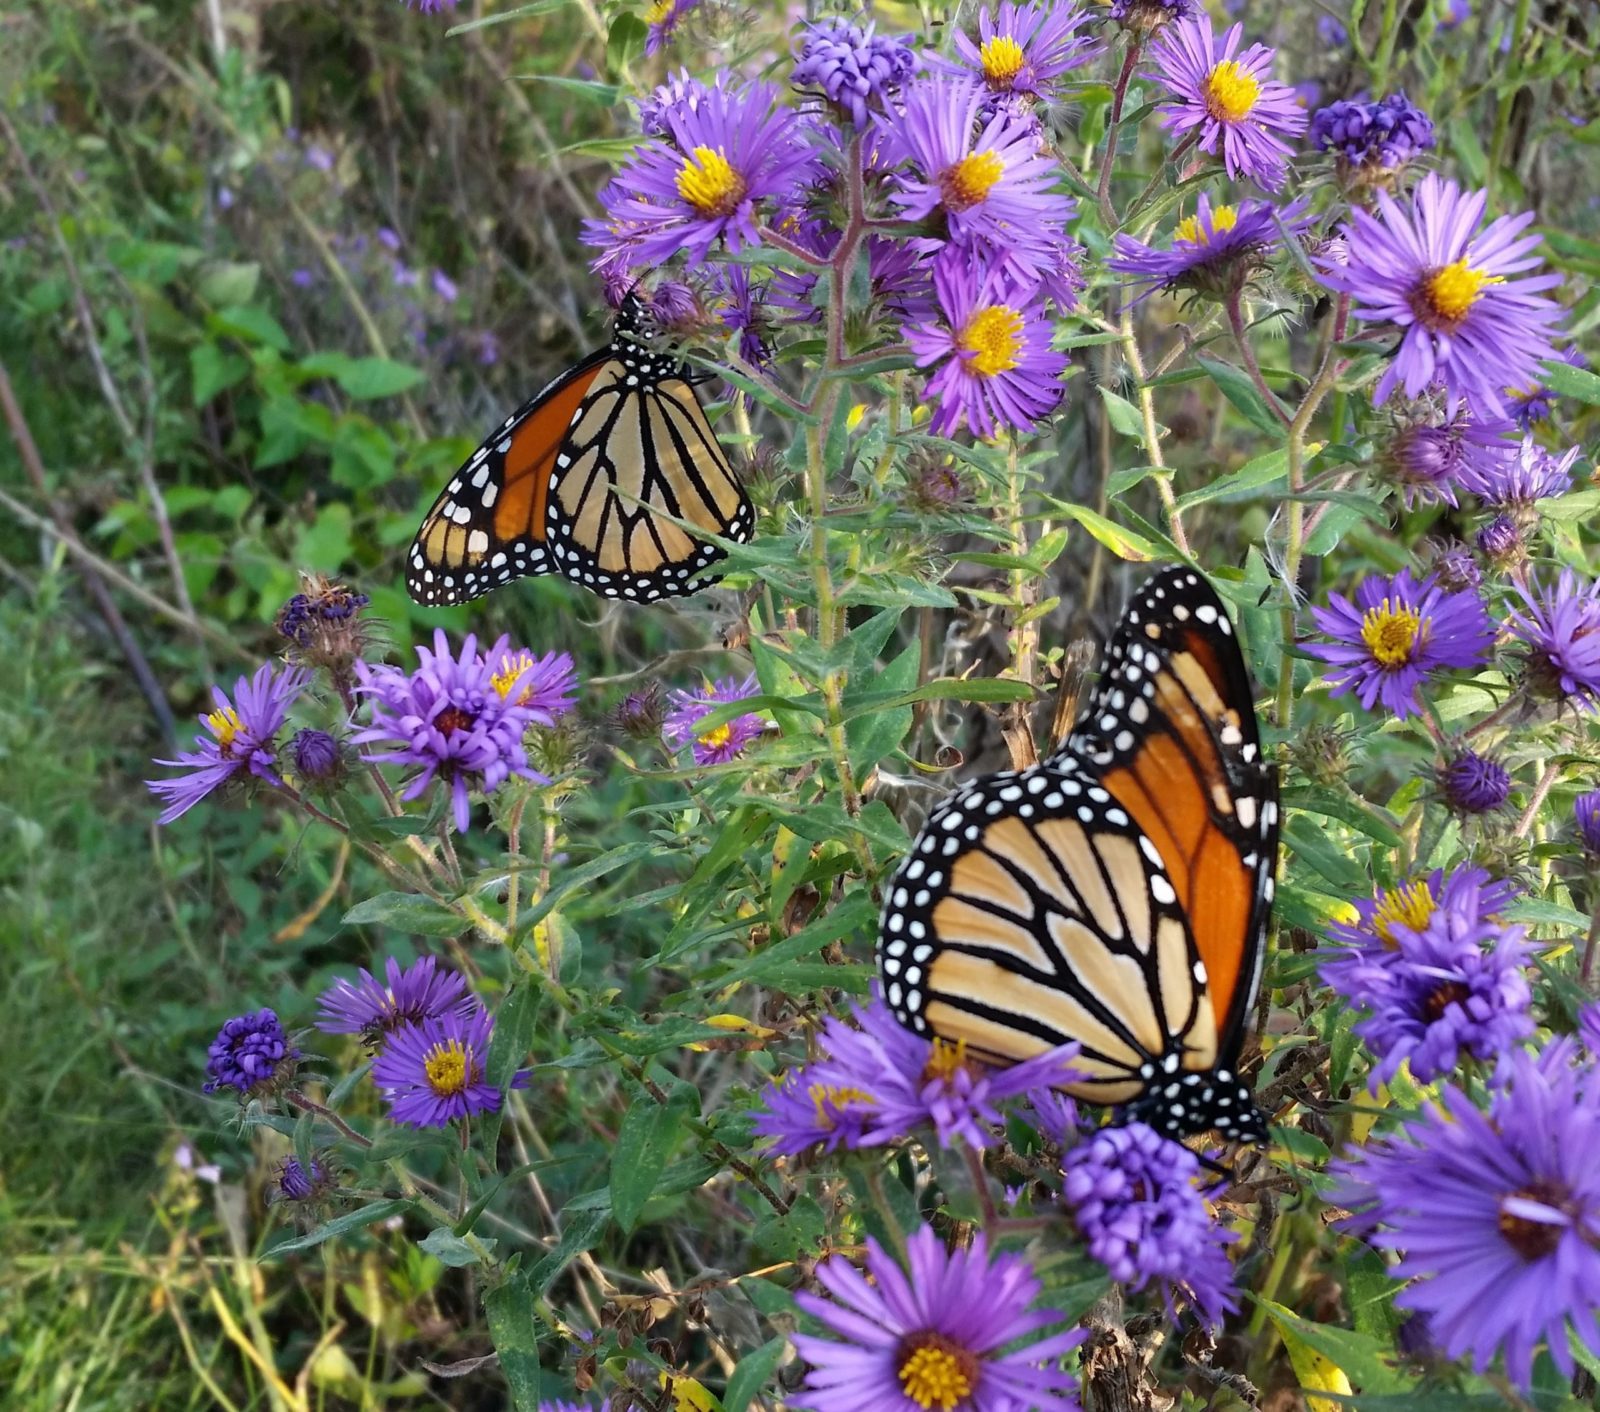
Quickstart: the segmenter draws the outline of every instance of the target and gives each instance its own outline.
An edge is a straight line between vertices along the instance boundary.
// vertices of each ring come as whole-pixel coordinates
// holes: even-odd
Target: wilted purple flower
[[[1265,264],[1272,251],[1288,237],[1296,237],[1311,225],[1303,198],[1280,210],[1267,201],[1246,200],[1235,205],[1212,206],[1208,194],[1201,192],[1195,214],[1184,218],[1176,225],[1169,249],[1156,248],[1126,234],[1117,234],[1108,268],[1133,276],[1130,283],[1145,285],[1147,294],[1158,288],[1169,291],[1188,290],[1223,299],[1238,293]]]
[[[1460,477],[1460,484],[1488,505],[1505,509],[1525,509],[1542,499],[1560,496],[1572,489],[1571,470],[1581,451],[1575,445],[1558,458],[1530,437],[1524,437],[1516,448],[1501,456],[1476,458],[1463,468]]]
[[[1570,569],[1562,569],[1555,588],[1542,588],[1535,579],[1519,587],[1527,612],[1510,611],[1509,626],[1528,648],[1528,668],[1536,686],[1567,698],[1579,709],[1592,712],[1600,708],[1600,581],[1582,583]]]
[[[769,1091],[766,1113],[758,1119],[758,1131],[776,1139],[775,1150],[800,1153],[819,1140],[831,1148],[881,1145],[901,1139],[923,1125],[931,1125],[941,1146],[951,1146],[957,1138],[978,1149],[995,1140],[981,1125],[1001,1122],[998,1104],[1012,1097],[1043,1092],[1068,1079],[1078,1046],[1068,1045],[998,1071],[969,1062],[964,1046],[922,1039],[900,1025],[880,998],[869,1006],[852,1008],[854,1026],[830,1017],[818,1042],[823,1056]]]
[[[1250,178],[1271,192],[1281,187],[1287,173],[1286,159],[1292,150],[1283,138],[1304,132],[1308,117],[1288,87],[1270,77],[1275,51],[1259,43],[1240,53],[1242,25],[1234,24],[1218,44],[1209,17],[1203,13],[1170,27],[1152,46],[1157,79],[1178,101],[1161,106],[1164,125],[1180,134],[1198,133],[1200,150],[1222,157],[1230,179]]]
[[[962,30],[956,30],[953,43],[962,63],[958,65],[943,61],[940,67],[974,75],[991,93],[999,95],[1019,94],[1039,98],[1052,97],[1056,79],[1096,57],[1101,49],[1095,37],[1082,32],[1091,17],[1075,3],[1017,3],[1013,0],[1001,0],[996,9],[985,8],[979,11],[977,41]]]
[[[1482,584],[1482,574],[1470,550],[1460,542],[1450,542],[1439,548],[1433,563],[1433,572],[1441,586],[1450,591],[1474,590]]]
[[[1370,574],[1358,585],[1354,602],[1337,593],[1330,595],[1329,608],[1311,608],[1318,630],[1335,640],[1329,644],[1309,644],[1306,650],[1337,668],[1330,676],[1335,698],[1353,691],[1366,711],[1379,704],[1402,719],[1421,712],[1420,688],[1432,672],[1481,666],[1488,658],[1495,632],[1481,600],[1472,592],[1449,593],[1439,588],[1433,575],[1418,585],[1405,568],[1390,578]]]
[[[1556,393],[1542,381],[1524,387],[1507,389],[1506,396],[1513,418],[1525,431],[1535,422],[1548,418],[1551,414]],[[1585,369],[1588,361],[1576,347],[1570,347],[1560,357],[1560,361],[1573,368]]]
[[[1574,804],[1574,815],[1580,839],[1586,851],[1600,857],[1600,791],[1591,791],[1578,796]],[[1596,1007],[1599,1014],[1600,1007]]]
[[[1340,100],[1314,113],[1310,122],[1310,141],[1319,150],[1337,155],[1344,178],[1364,184],[1388,184],[1397,170],[1436,145],[1432,120],[1400,92],[1377,101]]]
[[[1464,1092],[1450,1087],[1399,1135],[1371,1142],[1365,1150],[1335,1166],[1343,1180],[1333,1199],[1356,1213],[1351,1222],[1379,1247],[1402,1252],[1393,1273],[1407,1282],[1395,1298],[1398,1306],[1426,1314],[1433,1337],[1451,1359],[1470,1355],[1473,1370],[1481,1372],[1501,1353],[1510,1379],[1525,1390],[1530,1386],[1534,1351],[1541,1340],[1565,1375],[1574,1372],[1568,1333],[1600,1355],[1600,1127],[1600,1067],[1574,1065],[1570,1041],[1555,1041],[1540,1058],[1516,1052],[1505,1061],[1506,1084],[1491,1089],[1485,1113]]]
[[[925,396],[935,405],[929,427],[935,435],[948,435],[965,423],[979,436],[992,437],[1002,428],[1025,430],[1047,417],[1063,395],[1060,379],[1068,358],[1050,348],[1051,327],[1033,290],[1015,287],[998,268],[983,275],[958,258],[937,260],[932,277],[939,302],[940,320],[910,327],[904,335],[920,367],[931,369]]]
[[[1215,1222],[1195,1181],[1200,1172],[1199,1159],[1182,1145],[1164,1137],[1141,1122],[1102,1129],[1066,1152],[1063,1193],[1090,1253],[1118,1283],[1136,1291],[1156,1282],[1170,1302],[1170,1291],[1180,1290],[1212,1325],[1237,1306],[1226,1247],[1238,1237]]]
[[[759,693],[759,685],[753,672],[743,680],[724,678],[705,686],[700,693],[675,689],[668,697],[669,710],[663,728],[663,737],[669,749],[676,752],[690,745],[695,763],[702,766],[724,764],[736,759],[765,730],[766,720],[757,713],[741,714],[722,724],[702,729],[700,723],[717,707],[748,698]]]
[[[1559,306],[1540,293],[1561,283],[1559,275],[1523,275],[1540,266],[1537,235],[1521,236],[1535,214],[1499,218],[1475,235],[1486,205],[1486,192],[1465,193],[1454,183],[1429,172],[1405,204],[1378,190],[1378,215],[1357,208],[1342,229],[1347,241],[1346,259],[1319,262],[1323,283],[1354,298],[1352,313],[1361,320],[1395,326],[1403,333],[1398,352],[1374,389],[1374,401],[1382,403],[1397,386],[1416,398],[1438,381],[1453,403],[1463,399],[1479,414],[1505,417],[1504,390],[1508,384],[1529,384],[1539,379],[1542,360],[1556,356],[1550,337],[1562,314]]]
[[[292,1074],[301,1052],[291,1044],[275,1012],[268,1007],[257,1012],[234,1017],[225,1023],[208,1049],[207,1080],[203,1089],[208,1094],[222,1087],[233,1087],[245,1096],[260,1091]]]
[[[493,1018],[479,1006],[467,1014],[454,1011],[394,1030],[372,1068],[372,1079],[390,1107],[391,1120],[411,1127],[441,1127],[480,1112],[498,1111],[502,1099],[501,1090],[486,1081],[485,1069],[493,1028]]]
[[[1397,923],[1392,927],[1395,949],[1369,951],[1363,959],[1344,957],[1323,969],[1323,980],[1366,1014],[1352,1029],[1379,1060],[1370,1077],[1374,1090],[1407,1063],[1415,1081],[1426,1084],[1453,1071],[1463,1053],[1481,1060],[1498,1058],[1533,1031],[1524,929],[1481,916],[1475,907],[1437,906],[1420,929]]]
[[[436,629],[433,652],[418,646],[419,667],[411,675],[391,666],[356,663],[361,691],[370,700],[372,724],[351,737],[356,744],[391,742],[398,748],[364,757],[370,761],[420,767],[402,795],[407,800],[421,796],[437,775],[445,780],[451,792],[457,829],[466,832],[470,823],[469,790],[492,792],[512,774],[542,785],[550,782],[528,766],[522,738],[528,725],[553,721],[546,701],[521,702],[524,689],[532,690],[533,663],[525,664],[514,678],[506,678],[476,650],[476,637],[468,634],[459,657],[452,657],[445,633]]]
[[[302,575],[302,589],[285,601],[276,618],[277,631],[286,642],[291,660],[332,672],[337,677],[347,674],[354,659],[362,655],[368,644],[362,613],[369,603],[368,596],[320,575]]]
[[[1509,797],[1512,781],[1509,772],[1495,760],[1464,748],[1453,755],[1439,771],[1439,786],[1447,802],[1457,811],[1464,814],[1482,814],[1502,808]]]
[[[1040,1331],[1067,1321],[1061,1312],[1033,1308],[1041,1285],[1024,1258],[1007,1252],[990,1255],[985,1235],[979,1234],[968,1249],[950,1253],[926,1225],[908,1238],[906,1271],[870,1236],[865,1264],[871,1283],[844,1257],[835,1255],[816,1266],[816,1277],[831,1299],[802,1290],[794,1296],[801,1309],[821,1322],[834,1337],[793,1334],[796,1350],[810,1366],[804,1386],[790,1401],[815,1412],[922,1412],[936,1406],[943,1412],[1079,1412],[1075,1379],[1062,1367],[1062,1357],[1085,1339],[1086,1331],[1073,1329],[1046,1335]]]
[[[626,243],[630,264],[659,265],[682,250],[692,264],[702,263],[715,243],[735,252],[747,244],[759,244],[756,203],[784,192],[794,183],[796,165],[805,159],[795,114],[775,106],[776,90],[767,83],[754,83],[735,89],[709,88],[698,94],[694,106],[661,106],[660,115],[668,130],[668,138],[646,144],[606,187],[600,197],[610,225],[597,231],[591,225],[584,239],[603,245],[614,243],[605,236],[612,227]]]
[[[690,330],[699,327],[705,318],[699,297],[689,285],[677,280],[661,280],[651,292],[648,306],[651,319],[661,329],[669,331]]]
[[[647,26],[646,55],[654,55],[671,42],[678,25],[685,16],[698,8],[704,0],[654,0],[642,14]]]
[[[1033,279],[1056,260],[1052,242],[1062,237],[1075,206],[1070,197],[1049,188],[1061,176],[1057,165],[1041,151],[1032,129],[1002,111],[978,128],[979,111],[986,100],[985,90],[971,82],[932,77],[907,84],[902,95],[903,114],[892,133],[893,156],[911,163],[913,172],[896,174],[900,188],[892,197],[906,221],[942,220],[950,242],[965,252],[976,252],[1021,279]]]
[[[870,111],[884,111],[887,99],[915,74],[922,60],[907,39],[876,35],[871,24],[862,29],[841,16],[829,16],[807,28],[793,72],[792,82],[799,89],[817,89],[858,128],[867,127]]]
[[[295,775],[301,780],[318,785],[326,785],[335,782],[342,773],[343,759],[339,742],[326,732],[313,729],[301,729],[289,740],[288,753]]]
[[[624,735],[639,739],[653,739],[659,736],[665,720],[666,708],[663,692],[658,683],[652,682],[627,693],[610,713],[611,724]]]
[[[464,978],[454,970],[440,969],[434,956],[423,956],[404,970],[392,956],[385,961],[386,984],[362,967],[357,982],[339,979],[320,996],[316,1027],[324,1032],[359,1034],[370,1047],[381,1044],[385,1036],[404,1026],[453,1015],[466,1020],[479,1006],[475,998],[467,992]]]
[[[215,710],[199,718],[210,736],[195,736],[198,751],[180,753],[175,760],[156,759],[153,763],[184,769],[189,773],[170,779],[145,781],[149,789],[167,804],[157,820],[162,824],[170,823],[220,787],[236,779],[254,777],[275,785],[282,783],[274,768],[276,761],[274,738],[286,722],[290,707],[310,682],[310,674],[297,667],[278,670],[266,663],[248,679],[242,676],[235,682],[233,702],[219,687],[212,687]]]

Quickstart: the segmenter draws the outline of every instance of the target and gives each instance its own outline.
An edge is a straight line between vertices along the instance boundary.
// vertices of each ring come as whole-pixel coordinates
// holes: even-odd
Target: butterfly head
[[[1174,1074],[1168,1082],[1155,1081],[1144,1095],[1121,1111],[1121,1122],[1142,1122],[1176,1142],[1200,1133],[1216,1131],[1224,1140],[1258,1144],[1267,1138],[1266,1117],[1256,1105],[1250,1088],[1230,1069],[1220,1069],[1207,1072],[1188,1071]]]

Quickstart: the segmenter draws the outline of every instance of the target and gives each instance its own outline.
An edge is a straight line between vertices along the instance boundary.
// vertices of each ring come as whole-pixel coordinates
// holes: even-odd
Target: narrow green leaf
[[[609,1187],[613,1213],[623,1231],[632,1230],[645,1204],[655,1189],[678,1135],[683,1109],[676,1103],[660,1104],[650,1093],[640,1092],[624,1117],[612,1155]]]
[[[1142,416],[1138,408],[1108,388],[1101,386],[1099,390],[1104,402],[1107,416],[1113,428],[1120,434],[1144,442],[1144,429]]]
[[[266,1261],[293,1252],[311,1248],[330,1239],[386,1219],[411,1208],[411,1201],[404,1199],[396,1198],[372,1202],[351,1212],[346,1212],[303,1233],[291,1233],[263,1250],[259,1259]]]
[[[1270,485],[1287,474],[1287,451],[1282,447],[1251,460],[1231,473],[1217,477],[1207,484],[1178,497],[1178,506],[1184,510],[1215,500],[1243,498]]]
[[[424,896],[394,892],[386,892],[358,903],[343,915],[343,923],[347,925],[381,925],[416,934],[436,936],[454,936],[466,931],[470,925],[465,917]]]
[[[559,878],[544,896],[522,916],[518,924],[518,936],[514,941],[519,948],[531,937],[537,924],[558,907],[570,896],[613,871],[645,858],[657,855],[661,848],[653,842],[635,842],[623,845],[574,868],[563,870]]]
[[[1087,507],[1068,502],[1052,501],[1056,511],[1076,521],[1095,539],[1120,558],[1132,562],[1152,562],[1160,557],[1157,547],[1138,533],[1120,526]]]
[[[446,36],[451,37],[490,26],[551,12],[563,8],[574,0],[533,0],[533,2],[499,13],[486,16],[455,25],[446,30]]]
[[[1565,396],[1573,397],[1591,405],[1600,406],[1600,375],[1578,368],[1559,360],[1547,360],[1545,364],[1545,383],[1553,390]]]
[[[541,1328],[530,1273],[518,1271],[486,1294],[484,1302],[490,1335],[518,1412],[538,1412],[540,1401],[540,1363],[538,1339]]]
[[[460,1268],[481,1263],[480,1258],[468,1242],[447,1227],[437,1227],[418,1243],[419,1247],[448,1267]],[[479,1243],[491,1252],[497,1242],[490,1238],[478,1237]]]
[[[1233,365],[1197,354],[1198,361],[1232,405],[1242,413],[1251,424],[1270,435],[1279,436],[1287,423],[1277,415],[1246,373]]]
[[[788,1346],[787,1336],[778,1336],[741,1359],[729,1379],[722,1401],[723,1412],[744,1412],[756,1395],[773,1376]]]

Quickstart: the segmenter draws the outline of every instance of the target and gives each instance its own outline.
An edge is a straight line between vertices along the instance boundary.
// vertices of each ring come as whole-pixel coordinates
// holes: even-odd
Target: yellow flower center
[[[1174,234],[1175,240],[1197,245],[1207,245],[1212,236],[1233,229],[1237,222],[1237,213],[1234,207],[1224,205],[1212,209],[1209,230],[1201,221],[1198,215],[1191,215],[1179,222]]]
[[[991,190],[1004,174],[1004,163],[996,153],[988,151],[970,153],[944,172],[940,182],[943,204],[950,210],[961,211],[984,201]]]
[[[972,1395],[977,1382],[979,1366],[977,1358],[968,1350],[939,1334],[928,1332],[910,1337],[903,1346],[897,1371],[905,1396],[926,1411],[936,1407],[942,1412],[949,1412]]]
[[[875,1105],[875,1099],[863,1090],[850,1086],[837,1086],[814,1082],[807,1088],[807,1094],[813,1102],[818,1127],[832,1129],[835,1125],[835,1113],[853,1103],[857,1103],[869,1106]]]
[[[1420,615],[1413,610],[1397,603],[1393,607],[1386,597],[1380,604],[1369,609],[1364,616],[1361,631],[1362,640],[1379,666],[1387,670],[1393,670],[1408,664],[1420,639],[1424,636]]]
[[[1024,66],[1025,56],[1022,48],[1012,37],[996,35],[980,46],[980,60],[987,80],[992,87],[1002,88],[1010,86]]]
[[[531,652],[524,649],[516,654],[506,654],[502,659],[502,670],[491,677],[492,685],[502,699],[506,699],[520,676],[536,664]],[[519,695],[516,705],[521,705],[531,698],[534,689],[527,686]]]
[[[705,217],[724,217],[732,213],[743,199],[747,189],[745,181],[728,161],[723,151],[702,145],[695,148],[692,155],[686,158],[676,178],[676,187],[681,197]]]
[[[732,735],[731,723],[725,722],[698,736],[697,740],[700,745],[709,749],[718,749],[724,747],[730,742]]]
[[[1418,932],[1425,928],[1437,908],[1437,903],[1426,880],[1397,887],[1386,892],[1371,918],[1371,929],[1391,951],[1399,945],[1392,928],[1397,924]]]
[[[980,310],[967,322],[958,339],[958,347],[975,355],[968,362],[968,367],[987,378],[1017,367],[1022,340],[1023,319],[1017,311],[1006,305],[994,305]]]
[[[236,737],[243,728],[241,720],[233,708],[220,708],[205,717],[205,723],[216,737],[223,753],[229,753]]]
[[[1471,267],[1465,256],[1457,261],[1434,270],[1423,281],[1417,302],[1422,306],[1418,311],[1428,323],[1452,327],[1460,323],[1479,299],[1486,285],[1503,283],[1502,277],[1488,275]]]
[[[942,1039],[934,1039],[930,1056],[925,1066],[923,1075],[924,1081],[938,1079],[948,1083],[958,1071],[966,1067],[967,1060],[965,1039],[952,1044]]]
[[[424,1066],[427,1082],[435,1095],[442,1098],[457,1095],[467,1087],[469,1066],[467,1053],[459,1040],[451,1039],[430,1049],[425,1059]]]
[[[1243,70],[1238,61],[1226,60],[1215,66],[1205,81],[1203,89],[1207,111],[1213,119],[1223,122],[1236,123],[1249,116],[1260,96],[1261,86],[1258,80]]]
[[[643,18],[645,23],[650,26],[658,26],[666,21],[674,10],[677,0],[657,0],[657,2],[649,6],[644,13]]]

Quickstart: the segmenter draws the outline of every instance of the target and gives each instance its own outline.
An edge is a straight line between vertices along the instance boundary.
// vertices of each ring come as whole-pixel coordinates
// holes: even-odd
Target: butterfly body
[[[885,998],[900,1020],[918,1034],[965,1042],[970,1053],[997,1063],[1014,1062],[1072,1041],[1082,1046],[1069,1092],[1179,1137],[1214,1128],[1229,1138],[1259,1139],[1265,1126],[1236,1067],[1261,969],[1277,849],[1276,772],[1262,759],[1247,675],[1225,610],[1199,574],[1176,568],[1159,575],[1137,595],[1108,647],[1102,681],[1062,750],[1038,767],[983,777],[960,788],[930,816],[886,892],[877,957]]]
[[[750,539],[755,513],[698,402],[692,379],[679,360],[652,347],[649,321],[636,297],[625,299],[611,343],[559,376],[509,416],[454,475],[422,523],[408,557],[406,584],[414,600],[440,606],[468,601],[523,576],[556,572],[602,596],[647,603],[696,591],[708,583],[725,551],[693,533],[693,528],[741,543]]]

